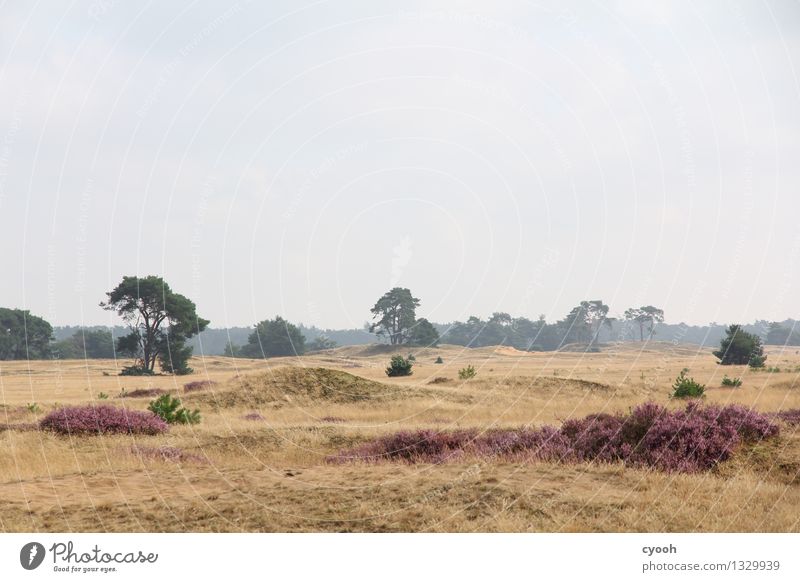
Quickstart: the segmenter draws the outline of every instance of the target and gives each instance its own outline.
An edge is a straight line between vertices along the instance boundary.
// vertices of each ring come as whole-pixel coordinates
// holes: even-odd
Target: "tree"
[[[228,342],[225,346],[224,351],[224,355],[228,357],[242,357],[242,346]]]
[[[773,322],[769,324],[769,329],[766,336],[765,343],[769,345],[785,345],[788,343],[790,336],[790,329],[783,327],[779,322]]]
[[[658,323],[663,323],[664,319],[664,311],[653,306],[648,305],[640,308],[643,317],[648,323],[648,340],[652,339],[652,338],[655,333],[655,328]]]
[[[603,325],[611,328],[613,320],[607,317],[609,310],[609,306],[604,304],[602,300],[594,300],[592,301],[585,301],[581,304],[586,311],[587,318],[590,326],[594,331],[590,344],[596,343]]]
[[[561,345],[572,343],[588,343],[592,337],[592,328],[588,310],[588,302],[584,301],[579,305],[574,307],[564,319],[558,322],[562,338]]]
[[[624,312],[624,316],[626,321],[633,322],[637,324],[639,328],[640,334],[640,341],[644,341],[644,325],[647,320],[647,316],[643,313],[641,308],[629,308]]]
[[[11,360],[40,359],[47,358],[50,354],[50,343],[52,339],[52,326],[46,321],[40,317],[32,315],[26,310],[0,308],[0,360]]]
[[[800,345],[800,334],[794,330],[795,324],[792,322],[792,329],[785,327],[780,323],[776,322],[769,323],[769,328],[764,342],[769,345],[780,345],[795,346]]]
[[[725,337],[721,340],[720,349],[712,354],[719,359],[718,364],[723,365],[741,365],[748,364],[752,362],[762,362],[767,359],[764,355],[761,340],[757,335],[749,333],[743,330],[740,325],[732,324],[727,328]]]
[[[272,320],[265,320],[258,323],[248,339],[248,344],[242,347],[241,354],[246,357],[270,357],[302,355],[306,350],[305,337],[298,328],[281,317],[277,316]]]
[[[408,339],[408,335],[416,320],[415,309],[420,305],[420,300],[412,296],[410,289],[395,287],[382,296],[371,310],[374,319],[378,319],[378,321],[370,325],[369,331],[378,335],[387,336],[392,345],[405,344]]]
[[[179,374],[191,372],[187,365],[192,348],[185,345],[187,339],[204,330],[210,322],[197,316],[195,304],[183,295],[173,292],[167,283],[159,276],[138,277],[134,276],[125,276],[120,284],[107,294],[107,301],[100,304],[104,309],[115,311],[128,325],[131,333],[118,339],[118,351],[125,353],[134,353],[137,360],[135,367],[152,374],[157,359],[163,371]]]
[[[63,359],[109,359],[114,357],[114,340],[111,331],[103,329],[79,329],[68,338],[52,344],[53,352]]]
[[[319,335],[311,341],[308,347],[308,351],[317,351],[328,350],[333,349],[337,347],[337,342],[331,339],[325,335]]]
[[[439,334],[435,327],[426,318],[420,318],[414,325],[410,332],[408,343],[413,346],[419,346],[432,347],[437,345],[440,339]]]
[[[631,308],[625,311],[624,316],[627,321],[635,322],[638,325],[640,333],[640,341],[644,341],[644,330],[646,324],[648,329],[648,340],[652,338],[655,333],[655,328],[658,323],[663,323],[664,319],[664,311],[653,306],[648,305],[637,308]]]

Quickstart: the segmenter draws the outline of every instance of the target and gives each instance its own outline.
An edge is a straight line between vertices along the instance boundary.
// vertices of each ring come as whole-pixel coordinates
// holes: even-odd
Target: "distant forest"
[[[484,320],[476,317],[451,324],[433,324],[440,336],[442,343],[480,347],[495,345],[507,345],[524,350],[550,351],[564,343],[563,334],[559,334],[556,324],[547,324],[540,320],[533,321],[525,318],[508,318],[503,314],[494,314],[499,316]],[[657,323],[652,340],[717,347],[725,334],[726,324],[713,323],[703,326]],[[224,355],[228,345],[245,345],[253,331],[252,327],[210,328],[187,340],[187,345],[193,346],[195,355]],[[780,322],[759,321],[741,326],[744,330],[759,336],[768,345],[781,345],[800,346],[800,324],[795,320],[790,319]],[[381,340],[374,334],[362,329],[331,330],[298,324],[298,328],[309,342],[321,337],[333,341],[339,346],[371,344]],[[615,320],[601,328],[597,339],[599,343],[627,342],[640,341],[639,330],[631,327],[630,323],[620,320]],[[59,326],[52,328],[56,345],[71,341],[82,328],[78,326]],[[125,335],[129,331],[124,327],[89,326],[84,331],[104,333],[117,338]],[[69,353],[75,358],[84,355]]]

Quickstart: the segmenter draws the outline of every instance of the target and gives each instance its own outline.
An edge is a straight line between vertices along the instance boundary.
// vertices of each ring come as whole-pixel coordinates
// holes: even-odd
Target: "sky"
[[[279,314],[292,321],[328,328],[362,327],[378,297],[394,286],[407,287],[422,301],[417,315],[442,323],[499,311],[556,321],[582,300],[603,299],[618,316],[628,307],[650,304],[663,308],[668,322],[702,323],[800,318],[800,2],[790,1],[635,2],[402,2],[370,1],[170,2],[53,2],[0,2],[0,306],[27,309],[56,325],[116,324],[120,321],[97,305],[124,275],[162,275],[174,290],[191,298],[212,327],[247,325]]]

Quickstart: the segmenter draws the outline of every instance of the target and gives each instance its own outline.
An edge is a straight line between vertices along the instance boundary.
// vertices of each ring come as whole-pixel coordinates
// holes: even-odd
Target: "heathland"
[[[652,342],[601,345],[599,351],[520,352],[512,348],[350,346],[285,358],[255,359],[216,357],[191,358],[192,375],[118,376],[126,360],[54,360],[2,362],[0,369],[0,531],[460,531],[800,531],[800,436],[798,426],[778,420],[780,436],[739,446],[733,455],[710,469],[689,474],[629,466],[622,462],[561,462],[467,455],[444,462],[331,462],[332,456],[400,431],[490,431],[552,425],[598,413],[624,413],[648,401],[677,411],[687,403],[670,398],[673,383],[682,369],[706,387],[704,404],[738,404],[768,414],[800,408],[800,355],[795,348],[767,348],[769,368],[757,372],[745,366],[719,366],[708,348]],[[77,405],[112,406],[144,411],[159,391],[178,395],[186,407],[201,410],[200,424],[172,425],[165,434],[64,435],[38,429],[38,422],[54,409]],[[384,370],[392,354],[415,356],[412,376],[388,378]],[[457,371],[471,364],[476,377],[462,381]],[[722,386],[723,375],[742,378],[742,386]]]

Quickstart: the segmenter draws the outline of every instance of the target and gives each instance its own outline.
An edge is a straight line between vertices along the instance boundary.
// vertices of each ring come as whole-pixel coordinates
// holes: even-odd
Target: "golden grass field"
[[[0,362],[0,424],[33,423],[57,405],[96,402],[100,392],[110,395],[106,403],[145,409],[151,398],[118,398],[120,391],[156,387],[182,394],[184,382],[209,379],[216,385],[181,397],[188,406],[200,408],[204,420],[197,426],[173,426],[165,436],[66,437],[38,431],[0,431],[0,531],[480,531],[638,531],[800,532],[800,433],[786,425],[778,439],[743,450],[709,474],[679,475],[626,468],[621,465],[490,462],[478,460],[444,464],[327,464],[324,457],[370,438],[403,429],[474,427],[482,428],[548,424],[591,413],[621,411],[648,400],[681,407],[669,399],[670,385],[683,367],[707,386],[707,402],[739,402],[766,412],[800,407],[800,354],[792,350],[768,349],[768,365],[781,367],[781,373],[749,372],[743,367],[718,367],[709,349],[655,342],[606,347],[601,353],[523,353],[510,348],[464,349],[453,345],[415,351],[417,361],[411,378],[387,378],[383,370],[391,353],[383,347],[347,347],[299,358],[247,360],[218,357],[194,358],[192,376],[119,377],[116,370],[129,362],[99,361]],[[181,462],[144,458],[134,453],[133,446],[175,446],[200,458]],[[479,369],[476,379],[460,382],[456,371],[469,363]],[[742,388],[721,388],[722,374],[744,377]],[[244,420],[245,413],[260,412],[264,421]],[[449,382],[431,383],[435,377],[448,378]],[[37,403],[39,411],[28,410],[28,403]]]

